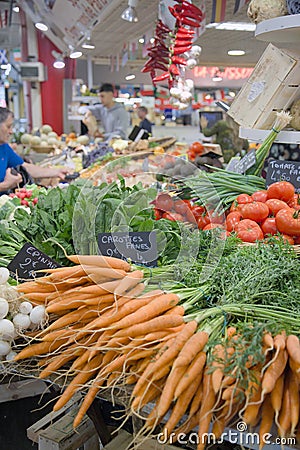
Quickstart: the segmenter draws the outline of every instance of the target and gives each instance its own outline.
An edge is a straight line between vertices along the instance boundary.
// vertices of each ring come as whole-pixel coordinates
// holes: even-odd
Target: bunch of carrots
[[[77,391],[84,391],[84,397],[73,425],[77,427],[98,393],[116,386],[133,386],[127,415],[135,414],[144,418],[144,427],[140,432],[141,436],[156,433],[159,424],[169,436],[173,431],[175,438],[180,433],[187,433],[198,425],[199,441],[198,450],[204,449],[205,443],[204,437],[212,421],[214,434],[218,437],[237,414],[250,426],[254,426],[261,416],[260,433],[268,433],[274,419],[281,437],[294,434],[299,423],[300,346],[298,336],[280,331],[272,334],[263,328],[257,357],[246,353],[246,364],[236,364],[250,344],[244,340],[242,331],[232,326],[227,326],[224,338],[217,342],[224,329],[224,314],[212,308],[195,312],[196,296],[188,300],[176,292],[166,293],[158,289],[147,292],[142,270],[134,270],[127,261],[99,256],[69,256],[75,266],[55,269],[41,278],[21,284],[18,288],[21,294],[33,302],[45,304],[49,319],[48,326],[34,337],[34,342],[27,345],[18,353],[15,359],[39,358],[40,378],[67,376],[67,385],[54,406],[54,410],[58,410],[69,401]],[[153,407],[147,415],[144,407],[150,403]],[[230,305],[233,318],[235,311],[234,306]]]

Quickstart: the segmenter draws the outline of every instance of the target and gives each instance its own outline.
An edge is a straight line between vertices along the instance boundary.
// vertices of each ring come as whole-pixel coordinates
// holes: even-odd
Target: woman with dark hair
[[[59,178],[63,180],[68,171],[65,169],[43,168],[30,163],[25,162],[11,147],[8,143],[10,135],[13,133],[13,124],[14,118],[13,113],[9,109],[0,107],[0,194],[17,187],[23,180],[21,173],[16,173],[11,170],[21,165],[29,174],[32,178]]]

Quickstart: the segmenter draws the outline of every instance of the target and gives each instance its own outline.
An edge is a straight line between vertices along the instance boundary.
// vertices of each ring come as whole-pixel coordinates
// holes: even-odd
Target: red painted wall
[[[55,131],[59,134],[63,134],[63,78],[74,78],[76,61],[66,58],[65,61],[66,65],[64,69],[57,69],[53,67],[54,58],[51,52],[54,50],[61,54],[61,51],[48,39],[44,33],[37,31],[38,53],[38,60],[47,66],[48,76],[48,80],[41,83],[40,87],[41,91],[42,117],[42,123],[51,125],[54,131]]]

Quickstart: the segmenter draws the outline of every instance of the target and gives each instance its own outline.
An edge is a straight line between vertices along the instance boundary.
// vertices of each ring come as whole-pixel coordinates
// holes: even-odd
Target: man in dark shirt
[[[138,106],[137,112],[139,119],[141,119],[139,126],[140,127],[145,130],[150,134],[152,134],[152,124],[146,117],[147,113],[148,115],[148,110],[146,107],[142,106],[140,106],[139,108]]]

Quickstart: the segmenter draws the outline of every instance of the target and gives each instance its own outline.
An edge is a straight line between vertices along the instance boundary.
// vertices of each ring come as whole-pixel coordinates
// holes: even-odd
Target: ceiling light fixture
[[[150,43],[153,44],[155,43],[155,39],[153,36],[150,40]]]
[[[93,49],[95,48],[95,44],[92,42],[91,37],[91,32],[89,29],[85,34],[85,39],[81,46],[82,48],[87,49]]]
[[[76,59],[82,56],[82,52],[79,50],[77,50],[73,47],[75,46],[69,45],[70,53],[69,52],[69,57],[72,59]]]
[[[14,6],[13,9],[14,12],[19,13],[20,9],[19,10],[19,6]]]
[[[246,31],[250,32],[255,30],[256,29],[256,25],[252,23],[242,22],[225,22],[221,23],[211,23],[206,25],[206,29],[213,28],[214,28],[218,30],[222,30],[241,31]]]
[[[145,40],[144,38],[140,38],[139,41],[140,44],[142,44],[146,41]]]
[[[129,75],[125,76],[125,78],[127,81],[135,79],[137,77],[133,74],[127,74]]]
[[[134,23],[138,22],[138,18],[137,14],[136,9],[135,9],[138,3],[138,0],[128,0],[128,6],[123,12],[121,15],[121,18],[126,21],[133,23],[134,21]]]
[[[61,69],[65,67],[65,63],[64,61],[63,54],[59,53],[54,50],[53,49],[51,53],[55,60],[53,63],[53,67],[57,69]]]
[[[212,81],[215,82],[219,82],[223,80],[223,79],[220,75],[216,75],[212,77]]]
[[[227,53],[228,55],[233,56],[241,56],[245,55],[245,51],[243,50],[229,50]]]
[[[37,21],[36,23],[35,21],[35,26],[38,30],[43,31],[48,31],[48,26],[42,21]]]

